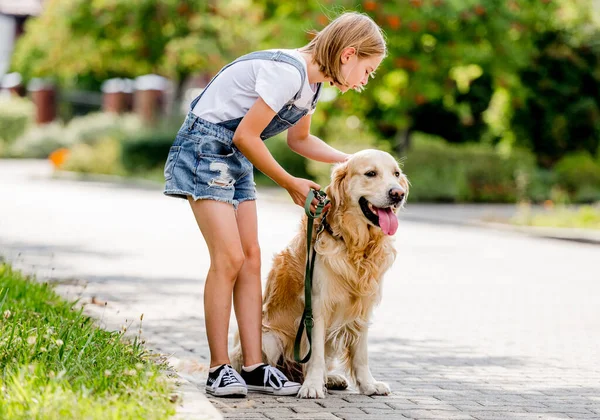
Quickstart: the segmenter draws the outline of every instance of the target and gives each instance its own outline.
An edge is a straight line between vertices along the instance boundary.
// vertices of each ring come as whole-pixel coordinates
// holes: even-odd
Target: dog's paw
[[[344,390],[348,388],[348,383],[345,377],[341,375],[335,374],[328,374],[326,386],[327,389],[336,390]]]
[[[359,386],[360,393],[367,395],[390,395],[391,391],[388,385],[383,382],[376,381],[374,382],[366,383]]]
[[[301,388],[298,393],[298,397],[301,398],[313,399],[320,398],[325,398],[326,389],[322,381],[314,381],[308,380],[303,383]]]

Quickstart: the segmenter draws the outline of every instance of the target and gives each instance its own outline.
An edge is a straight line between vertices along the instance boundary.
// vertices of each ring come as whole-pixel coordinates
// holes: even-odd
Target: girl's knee
[[[243,252],[233,252],[224,252],[217,255],[211,262],[211,268],[219,273],[235,279],[245,262],[245,257]]]
[[[248,246],[244,248],[245,264],[249,264],[260,267],[261,261],[261,252],[259,244],[253,244],[255,245]]]

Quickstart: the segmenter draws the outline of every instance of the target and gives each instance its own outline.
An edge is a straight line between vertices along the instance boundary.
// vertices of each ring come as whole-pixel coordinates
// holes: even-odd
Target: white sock
[[[217,366],[210,368],[209,371],[210,373],[214,373],[217,370],[222,366],[224,365],[217,365]]]
[[[251,372],[252,371],[258,367],[264,364],[262,363],[258,363],[247,367],[245,366],[242,367],[243,370],[247,372]]]

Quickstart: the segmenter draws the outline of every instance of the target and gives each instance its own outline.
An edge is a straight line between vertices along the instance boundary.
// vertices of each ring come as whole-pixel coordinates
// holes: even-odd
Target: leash
[[[312,244],[312,232],[314,220],[322,214],[323,209],[329,202],[324,192],[311,189],[307,197],[305,204],[305,212],[308,217],[307,230],[307,256],[305,274],[305,307],[294,343],[294,358],[296,362],[305,363],[310,359],[312,350],[312,329],[314,325],[314,321],[312,311],[312,301],[311,297],[312,281],[316,252]],[[300,348],[302,336],[305,328],[309,345],[308,352],[302,360],[300,354]],[[310,207],[314,198],[318,200],[315,213],[311,213]],[[322,223],[315,236],[316,238],[324,226]]]

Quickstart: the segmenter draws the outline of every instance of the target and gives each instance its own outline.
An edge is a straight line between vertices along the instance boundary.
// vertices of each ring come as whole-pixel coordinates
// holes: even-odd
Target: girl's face
[[[347,84],[346,86],[335,83],[333,84],[343,93],[351,89],[359,91],[367,84],[370,77],[378,67],[384,57],[380,55],[361,58],[358,57],[354,48],[348,48],[342,53],[341,60],[341,73]]]

